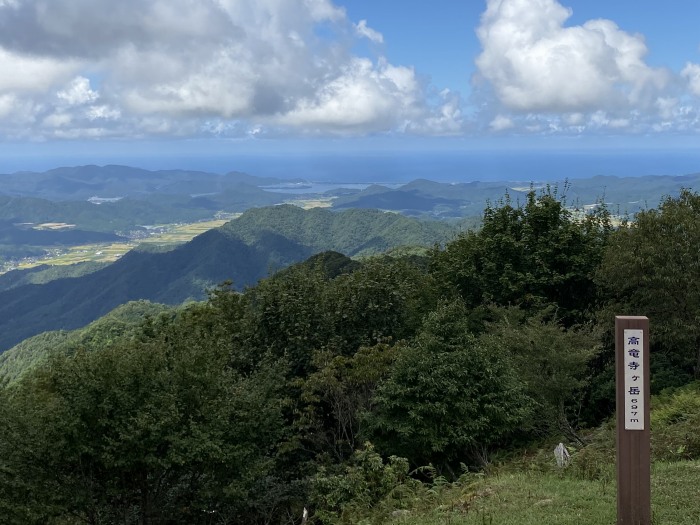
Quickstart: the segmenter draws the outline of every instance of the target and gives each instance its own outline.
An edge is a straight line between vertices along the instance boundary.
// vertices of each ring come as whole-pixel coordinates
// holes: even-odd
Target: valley
[[[173,247],[191,240],[196,236],[214,228],[220,227],[232,218],[241,214],[232,214],[228,219],[216,219],[200,221],[192,223],[155,225],[146,227],[145,232],[140,232],[124,242],[96,243],[57,248],[48,248],[44,256],[29,257],[16,261],[9,261],[0,266],[0,274],[17,269],[23,270],[37,267],[43,265],[69,265],[86,262],[107,263],[114,262],[129,251],[139,246],[148,246],[162,248]]]
[[[230,220],[239,217],[241,213],[231,213],[219,212],[215,218],[193,222],[151,225],[129,232],[125,240],[117,242],[99,242],[60,247],[39,247],[45,251],[45,254],[4,261],[0,260],[0,275],[14,269],[29,269],[44,265],[69,265],[86,262],[107,263],[114,262],[127,252],[139,246],[165,248],[182,244],[207,231],[221,226]],[[306,210],[314,208],[331,208],[333,197],[314,196],[310,198],[299,198],[291,199],[287,202]],[[54,222],[48,222],[34,226],[34,230],[72,230],[76,225]]]

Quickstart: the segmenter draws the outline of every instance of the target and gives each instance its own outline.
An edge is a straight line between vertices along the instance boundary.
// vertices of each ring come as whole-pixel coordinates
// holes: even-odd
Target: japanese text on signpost
[[[644,352],[643,330],[631,329],[624,329],[624,385],[625,393],[624,397],[625,419],[625,430],[644,430],[644,379],[643,350]]]

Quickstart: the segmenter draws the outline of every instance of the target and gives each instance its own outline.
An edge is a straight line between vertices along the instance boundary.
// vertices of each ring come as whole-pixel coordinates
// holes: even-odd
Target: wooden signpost
[[[651,525],[650,450],[650,410],[649,345],[649,322],[647,317],[617,316],[615,320],[616,361],[617,451],[617,525]]]

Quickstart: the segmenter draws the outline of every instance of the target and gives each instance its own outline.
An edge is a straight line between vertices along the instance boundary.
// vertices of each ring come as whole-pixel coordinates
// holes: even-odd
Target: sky
[[[44,162],[128,159],[150,156],[205,157],[241,154],[284,155],[343,152],[469,151],[594,149],[693,150],[700,142],[700,3],[695,0],[467,0],[31,0],[0,0],[0,169],[23,166],[30,170]]]

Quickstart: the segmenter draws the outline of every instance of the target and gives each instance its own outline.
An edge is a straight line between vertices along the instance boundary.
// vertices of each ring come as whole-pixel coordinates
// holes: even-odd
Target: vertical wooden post
[[[616,316],[615,321],[616,361],[617,453],[617,525],[651,525],[650,448],[650,391],[649,358],[649,322],[647,317],[635,316]]]

